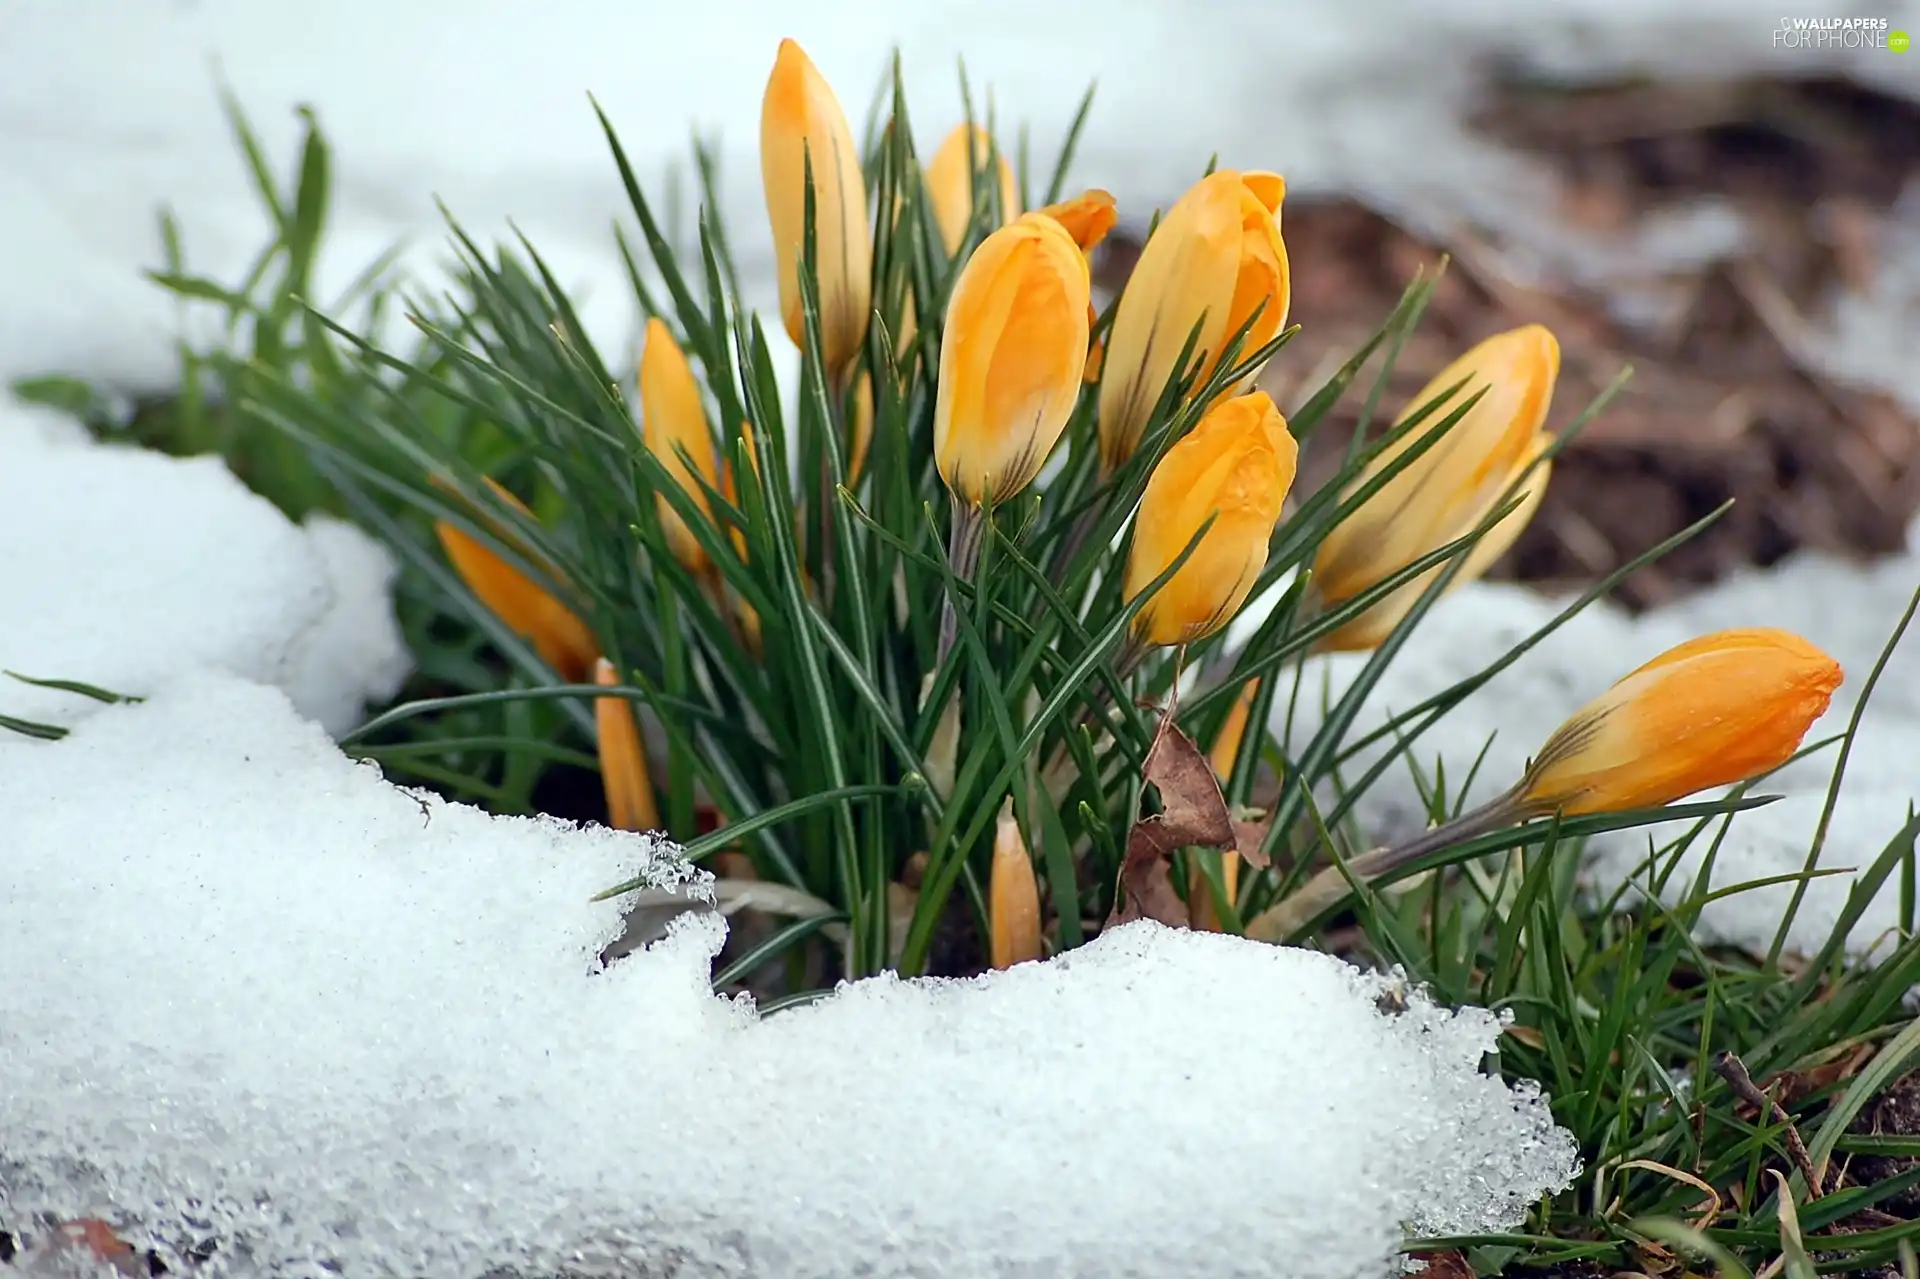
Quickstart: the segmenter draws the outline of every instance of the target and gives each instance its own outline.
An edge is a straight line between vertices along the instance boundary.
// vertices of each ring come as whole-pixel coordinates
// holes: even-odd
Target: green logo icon
[[[1910,46],[1910,37],[1907,32],[1900,30],[1890,30],[1887,36],[1887,48],[1891,51],[1897,53],[1907,52]]]

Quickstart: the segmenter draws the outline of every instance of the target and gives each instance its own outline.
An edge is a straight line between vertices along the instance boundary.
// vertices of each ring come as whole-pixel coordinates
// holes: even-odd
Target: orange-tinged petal
[[[689,362],[664,322],[657,317],[649,319],[638,373],[643,435],[650,451],[711,522],[711,509],[702,483],[718,488],[719,476],[713,441],[699,386]],[[661,522],[673,554],[690,572],[701,573],[710,565],[707,553],[665,496],[655,494]]]
[[[1527,813],[1563,812],[1572,815],[1656,807],[1702,790],[1743,781],[1776,768],[1792,756],[1843,680],[1843,670],[1830,656],[1797,635],[1773,628],[1720,631],[1679,645],[1632,672],[1569,719],[1545,744],[1522,785],[1521,807]]]
[[[1111,471],[1132,455],[1165,388],[1176,375],[1194,374],[1196,388],[1217,365],[1229,340],[1257,312],[1259,317],[1241,350],[1246,354],[1272,338],[1285,322],[1290,302],[1290,271],[1277,217],[1284,184],[1276,175],[1223,169],[1201,180],[1171,209],[1147,242],[1121,297],[1109,339],[1098,405],[1102,466]],[[1181,368],[1179,356],[1197,327],[1198,335],[1190,365]]]
[[[1117,222],[1116,200],[1109,192],[1099,189],[1089,189],[1081,195],[1043,208],[1039,212],[1061,223],[1083,252],[1089,253],[1102,242]]]
[[[1039,894],[1032,860],[1015,818],[1004,813],[997,823],[989,888],[990,962],[994,969],[1005,969],[1022,962],[1043,958]]]
[[[1198,640],[1226,623],[1244,603],[1266,563],[1270,539],[1297,467],[1297,446],[1269,395],[1257,392],[1217,403],[1188,436],[1169,448],[1150,477],[1137,512],[1123,587],[1124,597],[1134,599],[1182,555],[1202,527],[1213,521],[1190,557],[1134,618],[1135,640],[1152,645],[1174,645]]]
[[[1266,171],[1242,171],[1242,180],[1251,195],[1277,220],[1280,214],[1286,191],[1283,175]]]
[[[936,407],[934,445],[940,474],[953,492],[973,505],[1003,501],[1031,483],[1067,426],[1081,387],[1089,337],[1090,277],[1084,257],[1058,222],[1030,213],[987,237],[970,257],[954,287],[945,322]]]
[[[659,815],[633,705],[625,696],[601,696],[594,699],[600,760],[610,825],[615,829],[644,831],[660,829]],[[621,681],[612,663],[600,657],[594,665],[594,683],[606,687],[618,687]]]
[[[1458,578],[1469,581],[1476,580],[1502,558],[1530,523],[1544,498],[1553,466],[1550,460],[1542,460],[1529,474],[1527,470],[1552,443],[1543,435],[1499,490],[1503,493],[1525,475],[1526,487],[1520,491],[1518,504],[1477,541],[1470,550]]]
[[[1259,680],[1249,680],[1242,689],[1235,701],[1209,755],[1210,762],[1218,776],[1224,779],[1230,774],[1238,756],[1248,723],[1252,702],[1259,685]]]
[[[810,161],[814,186],[817,265],[824,363],[835,375],[855,357],[864,341],[870,318],[872,295],[872,239],[860,157],[844,112],[831,88],[796,42],[783,39],[762,101],[761,148],[763,185],[774,242],[782,315],[786,329],[796,344],[804,344],[804,333],[799,276],[804,259],[806,178]]]
[[[436,535],[456,571],[476,597],[512,631],[532,644],[539,656],[567,683],[584,680],[599,652],[596,639],[588,625],[525,572],[455,524],[445,520],[435,522]],[[502,501],[529,515],[523,503],[489,478],[488,485]],[[526,549],[515,547],[517,552],[539,564],[539,559]]]
[[[976,173],[988,169],[990,157],[997,162],[999,210],[999,225],[1003,226],[1020,215],[1017,181],[1005,152],[996,150],[987,129],[962,123],[949,134],[927,166],[926,174],[935,218],[948,256],[958,251],[973,215],[975,196],[973,184]],[[973,144],[969,155],[968,140],[970,132]]]
[[[1243,357],[1272,340],[1284,325],[1290,301],[1290,267],[1277,219],[1278,198],[1270,208],[1264,200],[1273,193],[1270,188],[1258,195],[1252,182],[1256,179],[1269,179],[1279,184],[1277,174],[1243,175],[1241,255],[1227,321],[1219,350],[1211,350],[1199,376],[1203,379],[1211,375],[1225,353],[1225,343],[1251,323],[1240,350]],[[1228,388],[1228,394],[1245,385],[1244,381]]]
[[[1455,384],[1466,382],[1461,391],[1374,458],[1352,483],[1349,493],[1371,481],[1482,388],[1486,392],[1450,429],[1330,532],[1317,551],[1313,582],[1323,604],[1337,604],[1363,592],[1419,558],[1472,531],[1550,443],[1543,430],[1559,368],[1559,347],[1549,330],[1532,324],[1490,338],[1460,357],[1413,398],[1401,422]],[[1488,569],[1524,530],[1543,498],[1549,470],[1544,464],[1533,471],[1521,505],[1485,535],[1450,584],[1456,588]],[[1429,576],[1403,587],[1326,641],[1325,648],[1364,649],[1379,644],[1432,580]]]
[[[1543,500],[1551,474],[1551,462],[1543,460],[1528,473],[1536,458],[1552,445],[1551,438],[1543,435],[1536,439],[1535,446],[1494,494],[1496,498],[1526,474],[1526,487],[1520,492],[1518,504],[1480,537],[1468,552],[1463,565],[1449,586],[1449,591],[1483,576],[1510,548],[1527,527]],[[1415,577],[1319,641],[1320,650],[1357,652],[1375,649],[1388,638],[1444,568],[1444,563]]]

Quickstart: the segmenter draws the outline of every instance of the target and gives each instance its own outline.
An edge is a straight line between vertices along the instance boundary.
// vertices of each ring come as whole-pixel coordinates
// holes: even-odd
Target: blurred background
[[[163,261],[158,212],[171,209],[190,270],[235,279],[267,236],[266,218],[220,106],[223,90],[247,113],[278,172],[296,165],[300,105],[311,106],[333,147],[333,199],[319,279],[324,299],[398,241],[408,269],[430,279],[446,236],[436,199],[483,238],[522,230],[576,291],[602,349],[631,348],[636,323],[610,230],[623,201],[587,96],[604,105],[652,191],[690,192],[689,137],[695,129],[720,149],[724,215],[758,303],[772,300],[756,152],[760,93],[779,38],[795,36],[836,86],[857,129],[898,49],[923,155],[963,116],[960,70],[1008,150],[1028,146],[1036,173],[1051,165],[1089,83],[1098,87],[1074,174],[1117,195],[1124,220],[1101,265],[1106,284],[1120,284],[1145,228],[1210,162],[1283,172],[1298,338],[1269,368],[1268,386],[1287,407],[1377,324],[1415,273],[1448,259],[1445,281],[1393,388],[1409,395],[1463,346],[1528,320],[1549,324],[1565,349],[1552,425],[1561,426],[1630,363],[1634,380],[1559,466],[1544,508],[1502,571],[1553,587],[1591,580],[1722,503],[1739,499],[1727,520],[1621,588],[1622,602],[1644,608],[1806,546],[1865,558],[1902,550],[1920,497],[1920,56],[1892,34],[1920,29],[1920,4],[1827,15],[1724,0],[1483,0],[1445,5],[1392,0],[921,4],[747,0],[696,7],[614,0],[423,0],[273,7],[240,0],[6,0],[0,7],[0,378],[73,375],[136,397],[164,397],[178,373],[178,334],[207,324],[139,274]],[[1309,484],[1343,442],[1330,430],[1304,464]],[[1865,19],[1850,35],[1806,20]]]

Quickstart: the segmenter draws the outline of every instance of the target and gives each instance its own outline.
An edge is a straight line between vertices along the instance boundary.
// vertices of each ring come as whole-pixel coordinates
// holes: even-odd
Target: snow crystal
[[[77,680],[130,696],[147,695],[182,670],[207,665],[287,688],[302,711],[338,733],[352,726],[367,703],[392,697],[410,664],[393,618],[389,589],[395,569],[385,550],[343,523],[318,518],[303,529],[241,484],[216,457],[179,460],[136,448],[99,445],[34,429],[35,414],[0,420],[0,593],[7,601],[6,625],[0,628],[0,669],[42,679]],[[0,678],[0,714],[65,725],[98,709],[93,700]]]
[[[389,786],[373,766],[349,762],[273,690],[201,673],[136,706],[106,708],[61,742],[0,745],[0,810],[10,813],[10,848],[0,863],[0,1093],[0,1226],[43,1237],[47,1218],[101,1217],[169,1262],[212,1243],[215,1271],[476,1276],[492,1270],[750,1275],[1251,1275],[1385,1275],[1403,1232],[1470,1232],[1514,1226],[1531,1200],[1571,1179],[1577,1155],[1539,1098],[1481,1072],[1501,1028],[1491,1013],[1442,1011],[1414,991],[1398,1015],[1380,1007],[1393,984],[1321,955],[1140,923],[1059,959],[966,981],[871,979],[767,1020],[706,988],[724,926],[711,910],[683,915],[660,944],[596,972],[596,954],[620,929],[619,903],[590,904],[592,892],[632,875],[701,895],[705,884],[654,837],[500,817]]]

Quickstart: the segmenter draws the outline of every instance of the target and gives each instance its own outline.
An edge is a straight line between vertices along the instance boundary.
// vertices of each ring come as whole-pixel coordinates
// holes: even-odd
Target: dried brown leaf
[[[1262,821],[1236,820],[1232,824],[1234,835],[1234,847],[1241,858],[1256,869],[1267,869],[1271,863],[1262,846],[1273,822],[1270,818]]]
[[[1189,911],[1172,886],[1170,856],[1181,847],[1235,848],[1236,830],[1210,761],[1194,742],[1173,724],[1171,706],[1162,716],[1156,736],[1142,770],[1143,781],[1159,789],[1163,812],[1137,820],[1129,833],[1108,928],[1146,917],[1175,927],[1191,927]]]

